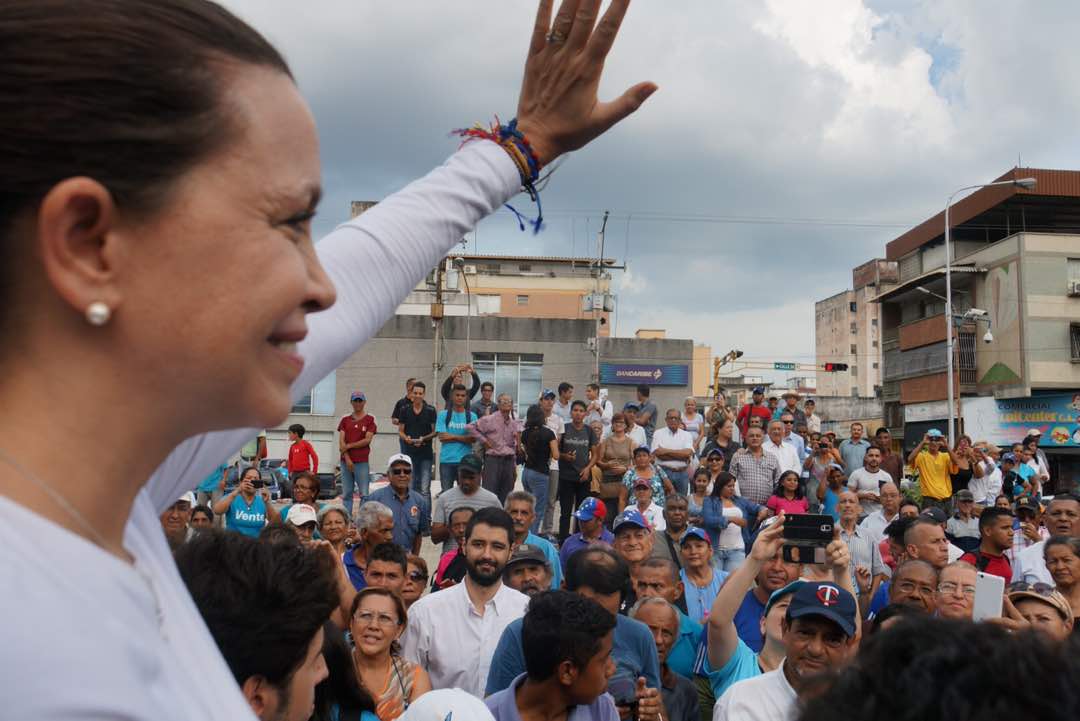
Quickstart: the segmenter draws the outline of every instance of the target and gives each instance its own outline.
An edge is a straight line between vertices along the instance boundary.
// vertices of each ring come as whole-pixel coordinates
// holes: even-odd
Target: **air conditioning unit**
[[[1067,295],[1070,297],[1080,297],[1080,280],[1069,280],[1067,288]]]
[[[464,273],[473,275],[477,274],[477,265],[464,265]]]

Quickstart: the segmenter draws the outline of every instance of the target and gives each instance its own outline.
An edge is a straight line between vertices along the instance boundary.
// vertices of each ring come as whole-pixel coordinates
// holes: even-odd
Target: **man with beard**
[[[713,721],[783,721],[796,718],[799,706],[799,697],[814,691],[814,681],[824,674],[838,671],[856,647],[856,618],[858,609],[855,597],[847,590],[832,582],[806,581],[793,593],[781,626],[786,657],[778,668],[758,676],[734,683],[718,700],[713,711]]]
[[[428,672],[434,688],[460,688],[478,697],[483,697],[492,656],[506,626],[524,615],[530,597],[502,584],[502,574],[510,556],[514,532],[512,518],[500,508],[481,508],[471,517],[465,532],[464,555],[467,573],[463,583],[420,599],[410,609],[407,628],[403,637],[404,657],[418,664]]]
[[[552,574],[552,568],[544,552],[536,546],[526,543],[522,543],[515,548],[504,570],[503,581],[506,585],[530,597],[535,596],[542,591],[551,590]]]

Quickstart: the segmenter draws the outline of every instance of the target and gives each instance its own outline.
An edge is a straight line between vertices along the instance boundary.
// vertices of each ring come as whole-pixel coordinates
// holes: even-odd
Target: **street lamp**
[[[952,202],[956,195],[962,192],[989,187],[1009,185],[1026,189],[1034,188],[1037,182],[1035,178],[1030,177],[968,186],[956,190],[948,197],[944,213],[944,221],[945,225],[944,238],[946,256],[945,261],[946,291],[945,301],[946,305],[945,312],[948,326],[947,341],[947,390],[948,412],[948,442],[951,449],[954,445],[954,431],[955,419],[953,367],[953,346],[951,272],[951,242],[950,210]]]

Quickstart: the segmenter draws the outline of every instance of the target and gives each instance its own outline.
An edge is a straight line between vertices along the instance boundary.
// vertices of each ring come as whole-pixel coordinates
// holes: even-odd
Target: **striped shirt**
[[[863,567],[869,570],[872,576],[884,575],[886,570],[880,554],[880,548],[874,538],[868,531],[857,526],[852,533],[848,533],[840,526],[840,537],[848,546],[850,559],[849,566],[853,584],[853,588],[857,588],[855,569],[859,567]]]

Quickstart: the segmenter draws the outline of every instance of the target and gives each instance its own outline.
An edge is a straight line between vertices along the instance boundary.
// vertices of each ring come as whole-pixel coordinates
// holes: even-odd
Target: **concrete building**
[[[961,314],[973,308],[985,311],[994,340],[982,342],[988,325],[964,320],[958,327],[955,344],[955,413],[966,428],[999,445],[1018,441],[1033,427],[1043,432],[1041,445],[1050,459],[1052,478],[1063,485],[1075,482],[1080,469],[1080,313],[1080,172],[1023,168],[1009,171],[998,180],[1033,177],[1038,181],[1034,189],[1006,186],[981,189],[955,203],[951,210],[953,252],[952,287],[954,311]],[[886,258],[899,264],[899,284],[875,298],[881,309],[885,414],[889,426],[911,448],[929,427],[947,430],[946,336],[950,326],[944,315],[945,276],[944,217],[939,213],[887,244]]]
[[[378,432],[372,447],[372,472],[381,472],[386,459],[398,450],[397,431],[389,419],[395,403],[404,393],[404,381],[411,376],[423,379],[428,387],[427,399],[441,409],[443,405],[438,390],[450,368],[459,363],[471,362],[482,379],[494,382],[497,393],[510,392],[520,413],[537,399],[542,389],[567,381],[575,386],[575,398],[584,398],[584,387],[594,377],[595,357],[588,344],[595,326],[590,320],[484,317],[470,320],[459,316],[447,317],[443,323],[445,367],[436,374],[432,372],[433,328],[429,317],[399,314],[390,319],[377,335],[313,390],[311,402],[299,405],[279,428],[268,431],[268,449],[271,457],[283,457],[288,444],[285,428],[292,423],[302,423],[321,458],[321,471],[333,471],[337,459],[335,430],[341,417],[349,412],[349,394],[360,389],[367,395],[367,412],[375,416]],[[661,412],[668,407],[681,408],[693,385],[693,344],[691,340],[610,338],[602,340],[600,366],[602,383],[617,410],[634,397],[639,382],[651,386],[651,398]],[[466,323],[470,325],[466,341]]]
[[[874,297],[891,287],[899,280],[897,263],[881,259],[875,259],[854,268],[852,288],[815,303],[815,343],[817,367],[821,368],[826,363],[839,363],[848,365],[848,370],[837,372],[819,372],[817,396],[829,396],[875,397],[879,394],[882,381],[879,306],[872,302]]]

